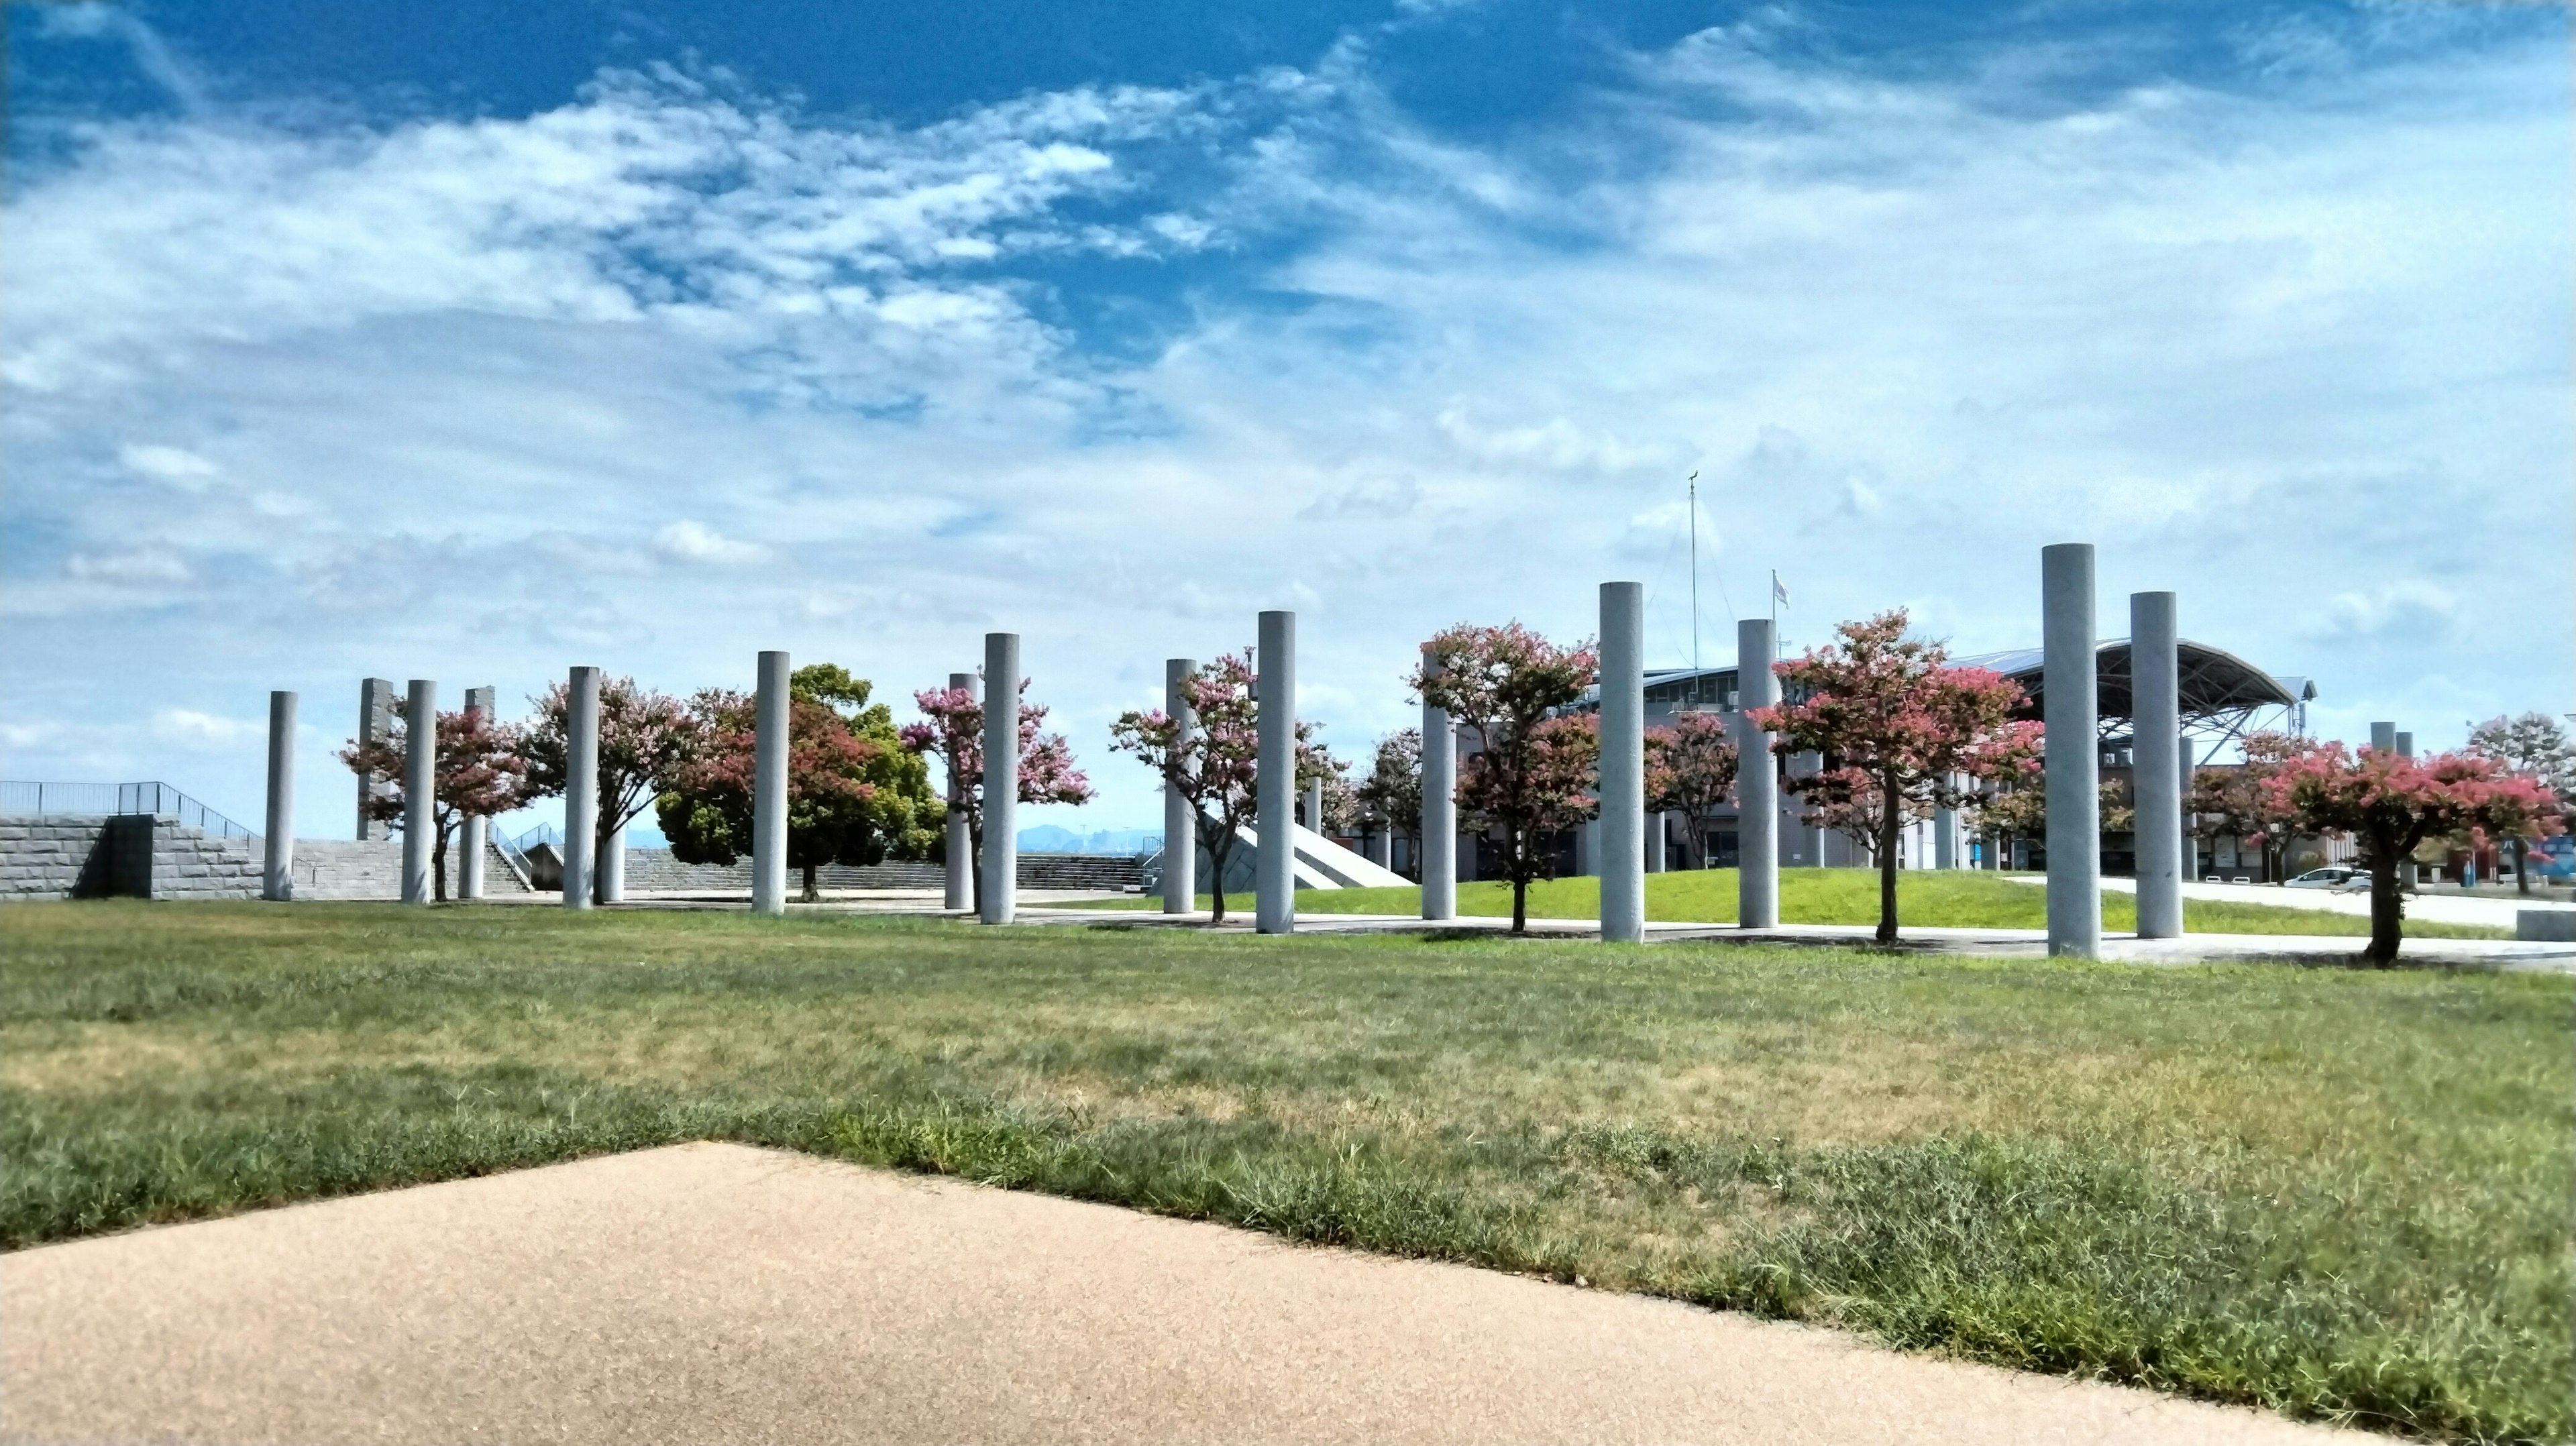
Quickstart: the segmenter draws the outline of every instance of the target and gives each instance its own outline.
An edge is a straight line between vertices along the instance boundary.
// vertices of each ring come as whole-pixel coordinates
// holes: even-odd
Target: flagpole
[[[1698,576],[1696,558],[1697,513],[1696,508],[1696,470],[1689,476],[1689,518],[1690,538],[1692,667],[1695,672],[1700,668]]]

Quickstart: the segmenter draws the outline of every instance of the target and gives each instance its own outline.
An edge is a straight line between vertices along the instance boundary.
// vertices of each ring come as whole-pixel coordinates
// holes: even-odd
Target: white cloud
[[[174,550],[160,545],[104,554],[77,552],[65,559],[64,572],[74,579],[137,587],[183,584],[192,580],[194,573],[184,558]]]
[[[236,719],[191,709],[169,708],[159,712],[153,720],[152,733],[157,741],[185,749],[206,751],[231,749],[265,737],[265,721]]]
[[[654,550],[667,560],[724,565],[744,565],[760,561],[768,555],[767,548],[726,537],[696,520],[684,519],[666,525],[655,535]]]
[[[177,486],[187,491],[202,491],[219,470],[214,463],[200,455],[180,448],[149,444],[127,444],[119,449],[119,460],[130,470],[140,475]]]
[[[2369,590],[2340,592],[2329,598],[2322,617],[2311,627],[2311,635],[2326,641],[2436,643],[2450,635],[2461,621],[2463,600],[2452,590],[2417,579],[2404,579]]]

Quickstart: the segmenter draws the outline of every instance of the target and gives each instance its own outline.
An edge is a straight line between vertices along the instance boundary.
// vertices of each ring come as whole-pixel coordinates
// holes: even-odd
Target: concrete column
[[[426,904],[432,896],[431,874],[435,828],[435,766],[437,731],[435,681],[416,678],[409,683],[406,717],[407,735],[404,787],[404,832],[401,901],[407,904]]]
[[[1167,782],[1165,787],[1163,872],[1163,913],[1186,914],[1195,910],[1196,811],[1180,790]],[[1184,754],[1197,733],[1197,722],[1188,684],[1198,670],[1194,659],[1173,658],[1166,661],[1166,713],[1175,723],[1175,755]]]
[[[2370,724],[2371,741],[2369,746],[2373,751],[2386,753],[2396,751],[2396,728],[2393,722],[2381,721]]]
[[[2411,890],[2419,885],[2419,866],[2411,855],[2399,862],[2400,887]],[[2408,731],[2399,731],[2394,734],[2395,751],[2402,757],[2412,759],[2414,752],[2413,735]]]
[[[1779,796],[1777,763],[1770,751],[1777,735],[1757,729],[1744,713],[1738,713],[1738,839],[1740,928],[1767,929],[1778,926]],[[1739,620],[1737,649],[1740,705],[1745,712],[1779,704],[1779,681],[1770,667],[1776,652],[1775,625],[1768,617]]]
[[[1668,842],[1671,814],[1666,812],[1648,814],[1644,844],[1644,868],[1647,873],[1658,873],[1669,871]]]
[[[2400,756],[2412,759],[2413,755],[2413,737],[2410,731],[2399,731],[2394,733],[2394,749]]]
[[[596,861],[594,899],[599,904],[622,903],[624,898],[623,883],[627,826],[620,823],[609,836]]]
[[[479,816],[468,816],[461,821],[458,851],[458,899],[480,900],[484,895],[484,869],[488,835],[488,820]],[[471,716],[488,722],[496,716],[497,688],[488,685],[466,689],[464,710]]]
[[[387,679],[369,678],[362,681],[356,738],[362,743],[381,742],[388,737],[394,685]],[[373,774],[360,774],[357,779],[357,819],[354,837],[362,842],[386,836],[387,825],[368,816],[369,801],[383,792],[387,781]]]
[[[1319,835],[1324,832],[1323,801],[1323,782],[1319,777],[1310,779],[1305,787],[1303,801],[1305,827]]]
[[[2047,798],[2047,932],[2049,954],[2098,958],[2100,942],[2099,752],[2095,604],[2095,556],[2092,544],[2064,543],[2043,548],[2043,606],[2045,763]]]
[[[1022,677],[1021,638],[1016,633],[987,633],[985,662],[984,771],[982,801],[984,836],[981,866],[983,879],[981,917],[985,924],[1008,924],[1015,918],[1016,898],[1019,686]]]
[[[2174,752],[2180,742],[2178,619],[2176,595],[2170,592],[2140,592],[2131,596],[2132,771],[2135,815],[2137,935],[2141,938],[2176,938],[2185,932],[2181,885],[2190,873],[2183,854],[2182,766]]]
[[[1957,810],[1945,807],[1936,809],[1932,820],[1933,834],[1933,867],[1940,870],[1951,870],[1961,867],[1961,851],[1959,847]],[[1958,787],[1959,780],[1954,774],[1946,782],[1947,786]]]
[[[788,842],[787,834],[791,658],[786,650],[765,650],[758,653],[755,704],[755,767],[752,840],[752,912],[756,915],[783,916],[785,910]]]
[[[1258,693],[1256,929],[1265,935],[1293,932],[1295,915],[1292,818],[1296,791],[1295,716],[1295,614],[1287,610],[1261,611],[1258,621]]]
[[[1366,827],[1366,857],[1381,868],[1392,869],[1392,848],[1393,826],[1390,820],[1379,819]]]
[[[1421,725],[1421,761],[1422,795],[1420,838],[1421,918],[1439,922],[1456,918],[1455,888],[1458,877],[1458,839],[1455,801],[1456,783],[1456,730],[1445,711],[1424,701]],[[1433,664],[1427,643],[1424,650],[1424,672],[1430,674]]]
[[[1644,682],[1644,590],[1640,582],[1605,582],[1599,589],[1599,721],[1601,729],[1594,865],[1600,876],[1600,920],[1604,942],[1642,942],[1645,917]]]
[[[293,896],[292,864],[294,848],[294,749],[298,695],[290,691],[272,691],[270,704],[262,898],[275,901],[290,901]]]
[[[945,824],[944,907],[951,912],[962,912],[974,907],[974,841],[970,812],[974,802],[972,787],[954,751],[948,760],[947,809]],[[963,690],[980,701],[981,692],[979,675],[969,672],[949,674],[949,691]]]
[[[602,670],[594,666],[574,666],[570,671],[567,690],[567,785],[564,804],[562,906],[584,911],[594,905],[597,863],[599,704]]]

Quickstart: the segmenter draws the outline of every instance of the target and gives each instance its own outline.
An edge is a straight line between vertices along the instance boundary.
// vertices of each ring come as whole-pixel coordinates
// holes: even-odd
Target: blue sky
[[[1704,656],[1718,661],[1775,566],[1792,584],[1791,639],[1894,605],[1966,653],[2033,641],[2041,544],[2100,543],[2106,635],[2135,588],[2177,589],[2186,633],[2318,682],[2330,736],[2395,716],[2435,746],[2499,710],[2570,708],[2570,119],[2566,12],[2549,6],[1289,5],[246,5],[8,6],[11,123],[0,305],[0,609],[0,776],[169,780],[244,819],[257,814],[265,691],[304,693],[302,828],[348,828],[330,761],[366,674],[531,692],[581,662],[674,689],[748,682],[758,648],[847,663],[898,698],[976,660],[984,630],[1009,627],[1104,797],[1061,822],[1085,830],[1156,822],[1150,779],[1104,747],[1108,719],[1157,695],[1161,658],[1241,648],[1263,606],[1300,610],[1306,709],[1347,754],[1408,718],[1399,679],[1419,638],[1462,619],[1589,633],[1598,581],[1645,580],[1656,661],[1690,654],[1682,478],[1702,474]]]

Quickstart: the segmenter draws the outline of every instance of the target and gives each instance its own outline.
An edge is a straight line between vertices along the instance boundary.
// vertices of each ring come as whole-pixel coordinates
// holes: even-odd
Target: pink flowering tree
[[[1658,813],[1681,813],[1689,825],[1688,862],[1693,867],[1706,867],[1705,841],[1713,816],[1731,800],[1739,767],[1739,746],[1727,737],[1724,725],[1714,714],[1691,712],[1678,714],[1671,725],[1645,731],[1645,790],[1648,809]]]
[[[522,729],[496,721],[479,710],[439,712],[433,764],[433,838],[431,870],[435,900],[444,902],[448,899],[446,865],[450,840],[465,817],[493,817],[521,807],[530,795]],[[406,823],[405,783],[409,750],[407,700],[395,699],[392,706],[392,728],[386,737],[365,741],[349,740],[338,756],[361,777],[391,779],[391,788],[363,795],[368,817],[399,829]]]
[[[1526,891],[1530,882],[1552,871],[1551,836],[1592,816],[1599,744],[1596,723],[1560,712],[1579,700],[1597,674],[1598,654],[1589,640],[1562,648],[1516,622],[1497,627],[1459,624],[1429,640],[1425,663],[1407,679],[1416,696],[1448,713],[1461,729],[1475,733],[1479,747],[1461,765],[1456,802],[1472,827],[1502,833],[1505,876],[1513,883],[1513,933],[1526,933]]]
[[[2428,837],[2475,831],[2506,836],[2556,833],[2560,828],[2558,799],[2539,781],[2512,773],[2500,760],[2467,751],[2419,759],[2368,748],[2352,754],[2340,743],[2329,743],[2288,761],[2265,784],[2280,809],[2294,817],[2301,831],[2353,837],[2371,872],[2372,933],[2362,960],[2383,967],[2395,962],[2402,936],[2403,900],[2399,885],[2401,863]]]
[[[1183,683],[1196,722],[1185,742],[1176,721],[1161,709],[1127,711],[1112,724],[1112,749],[1134,754],[1191,805],[1196,845],[1208,852],[1214,923],[1225,920],[1226,901],[1223,887],[1228,861],[1242,830],[1255,824],[1258,814],[1259,709],[1255,674],[1244,658],[1229,654],[1203,666]],[[1312,725],[1301,722],[1296,728],[1300,781],[1317,773],[1339,776],[1318,758],[1319,751],[1310,741]],[[1165,851],[1192,846],[1189,841],[1165,839]]]
[[[678,781],[703,739],[701,721],[683,700],[638,685],[632,677],[602,679],[599,694],[594,858],[604,858],[614,838]],[[524,732],[530,797],[560,796],[569,788],[569,684],[558,680],[543,696],[530,699],[537,711]],[[608,879],[606,870],[594,870],[595,901],[603,902]]]
[[[913,698],[925,721],[907,724],[898,731],[903,747],[913,754],[939,757],[957,784],[955,807],[964,813],[968,825],[972,860],[982,858],[984,761],[983,745],[984,707],[969,689],[955,688],[918,690]],[[1042,731],[1048,708],[1025,701],[1030,679],[1023,678],[1018,685],[1020,701],[1017,724],[1019,756],[1017,802],[1031,804],[1056,803],[1080,805],[1096,796],[1084,773],[1075,766],[1068,741],[1061,734]],[[981,908],[983,887],[981,868],[970,866],[977,907]]]
[[[2032,768],[2039,751],[2039,725],[2008,719],[2024,695],[2017,684],[1987,669],[1950,666],[1941,643],[1907,639],[1908,616],[1902,609],[1837,627],[1840,641],[1774,667],[1792,701],[1748,713],[1758,728],[1776,733],[1775,755],[1820,754],[1825,765],[1816,775],[1788,778],[1784,786],[1807,802],[1810,821],[1872,840],[1880,875],[1881,912],[1875,938],[1883,946],[1898,939],[1897,871],[1899,834],[1909,820],[1978,803],[1979,783],[2016,779]]]

